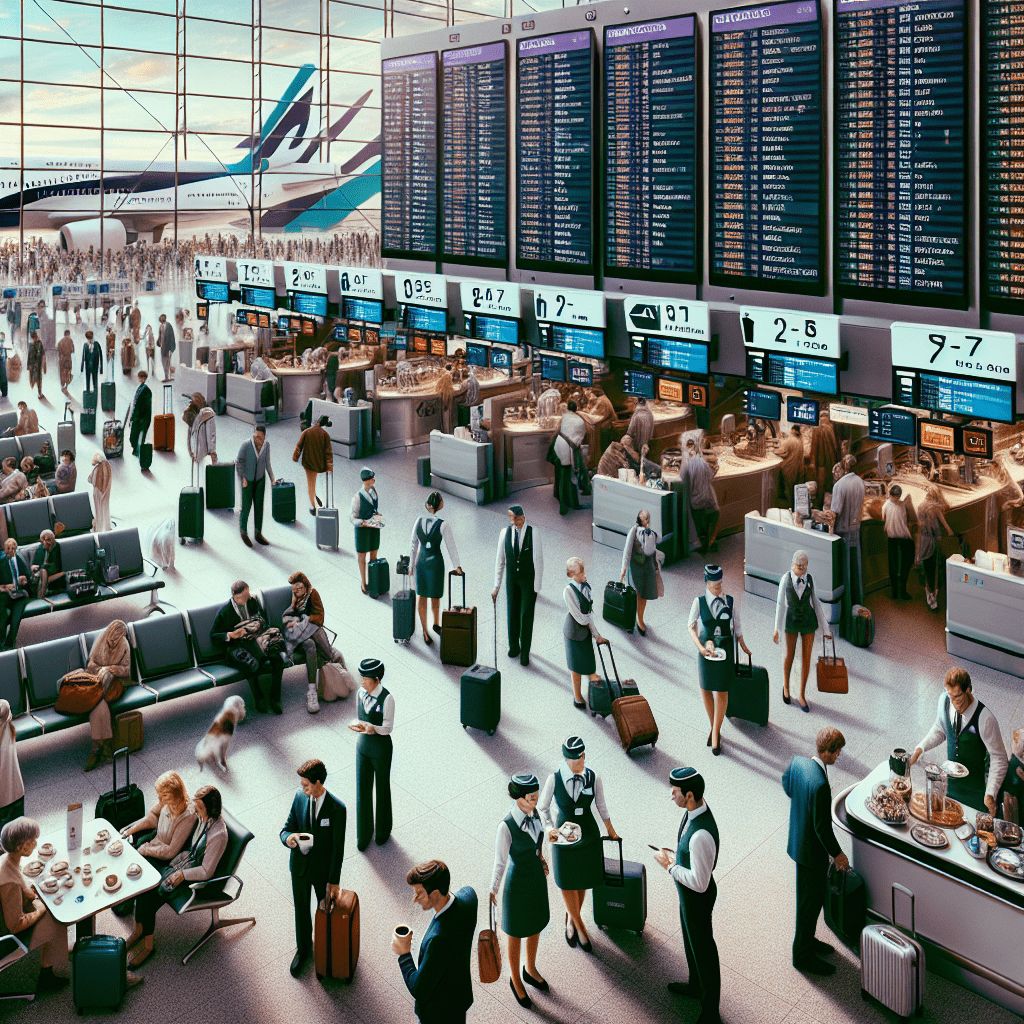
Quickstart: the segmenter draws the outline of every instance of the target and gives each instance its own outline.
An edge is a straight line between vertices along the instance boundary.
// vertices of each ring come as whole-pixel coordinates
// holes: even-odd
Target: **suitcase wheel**
[[[179,538],[179,541],[181,545],[184,545],[185,543],[185,539],[183,538]]]
[[[467,729],[467,727],[464,723],[463,726],[462,726],[465,732]]]
[[[494,736],[496,732],[496,729],[492,729],[487,731],[487,735],[490,736]]]

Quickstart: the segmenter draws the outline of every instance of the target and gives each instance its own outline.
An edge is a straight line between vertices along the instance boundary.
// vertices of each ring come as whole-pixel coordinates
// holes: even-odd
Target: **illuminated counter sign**
[[[696,16],[688,15],[605,28],[604,61],[605,133],[605,213],[606,217],[605,276],[691,282],[697,281],[700,250],[697,168],[699,164],[697,119]]]
[[[825,294],[823,61],[821,19],[817,0],[801,1],[711,12],[711,44],[710,279],[713,284],[817,295]]]
[[[967,308],[967,198],[970,186],[966,143],[967,61],[966,13],[963,0],[836,0],[835,67],[836,136],[835,169],[836,223],[835,236],[836,286],[840,296],[948,308]]]

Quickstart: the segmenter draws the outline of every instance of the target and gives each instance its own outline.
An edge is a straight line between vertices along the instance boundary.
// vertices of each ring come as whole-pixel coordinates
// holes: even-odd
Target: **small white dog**
[[[195,754],[201,772],[205,763],[218,766],[224,770],[228,769],[226,754],[236,727],[245,717],[246,713],[244,700],[236,695],[227,698],[203,739],[197,745]]]

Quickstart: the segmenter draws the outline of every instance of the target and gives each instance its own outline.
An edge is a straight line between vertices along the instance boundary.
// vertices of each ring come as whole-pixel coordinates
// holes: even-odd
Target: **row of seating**
[[[217,614],[227,600],[182,612],[170,612],[159,618],[140,620],[129,624],[129,640],[132,656],[132,678],[138,685],[128,686],[122,696],[110,705],[112,714],[145,708],[172,699],[241,681],[244,677],[236,667],[223,663],[223,650],[213,644],[210,635]],[[84,723],[87,715],[65,716],[55,709],[60,679],[69,671],[85,667],[92,644],[103,630],[95,630],[0,653],[0,698],[10,701],[17,739],[28,739]],[[282,616],[293,598],[288,584],[267,589],[256,595],[270,624],[281,627]],[[296,663],[302,661],[301,649],[296,651]]]
[[[27,434],[14,437],[0,437],[0,464],[9,457],[14,457],[20,466],[21,460],[27,456],[35,458],[42,451],[45,444],[49,444],[51,453],[56,464],[59,460],[59,453],[55,449],[54,442],[49,432],[42,431],[34,434]],[[55,488],[54,477],[54,471],[43,476],[44,481],[52,492]],[[17,413],[11,413],[15,419],[15,423],[10,424],[11,428],[17,423]],[[7,429],[0,420],[0,430]]]
[[[20,545],[37,541],[43,530],[53,529],[58,522],[64,525],[62,536],[74,536],[92,531],[94,518],[90,497],[87,491],[76,491],[63,494],[53,494],[46,498],[38,498],[7,503],[2,506],[6,521],[8,537],[14,538]]]

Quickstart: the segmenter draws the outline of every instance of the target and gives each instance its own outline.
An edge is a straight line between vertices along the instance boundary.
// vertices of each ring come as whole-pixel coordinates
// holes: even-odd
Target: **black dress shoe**
[[[534,978],[524,968],[521,973],[524,982],[536,988],[541,991],[548,992],[549,990],[549,985],[547,981]]]
[[[637,625],[636,628],[637,632],[642,636],[646,636],[648,630]]]
[[[258,543],[265,546],[269,545],[269,541],[265,537],[259,530],[255,534],[255,538]]]
[[[575,948],[579,942],[578,936],[576,932],[574,924],[571,923],[567,913],[565,919],[566,924],[565,933],[567,943],[571,948]],[[571,934],[569,932],[569,927],[573,928]]]
[[[712,746],[712,742],[713,730],[709,732],[709,734],[706,743],[707,748]]]
[[[241,538],[243,542],[247,547],[252,548],[253,546],[252,541],[248,535],[248,533],[241,533]]]
[[[278,701],[270,701],[270,709],[274,715],[281,715],[283,711],[281,703]]]
[[[667,984],[667,990],[673,995],[691,998],[700,998],[700,987],[696,983],[690,982],[672,982]]]
[[[591,941],[585,941],[581,938],[577,941],[579,941],[579,948],[587,953],[593,953],[593,948]]]
[[[578,702],[574,700],[573,703],[574,708],[581,710],[586,710],[587,706],[586,702]]]
[[[822,956],[827,956],[835,953],[835,947],[828,943],[820,940],[814,939],[812,943],[813,948],[816,953]]]
[[[512,980],[510,977],[510,988],[518,1004],[524,1008],[532,1008],[532,1001],[528,995],[520,997],[516,991]]]
[[[836,967],[832,964],[826,962],[815,956],[807,956],[793,962],[793,966],[801,972],[821,976],[830,976],[836,974]]]
[[[712,746],[712,754],[717,757],[721,754],[722,748],[721,738],[717,746]]]
[[[515,649],[508,649],[508,657],[511,658],[519,657],[521,652],[519,648]]]
[[[523,666],[529,666],[529,654],[526,652],[520,652],[520,664]]]
[[[433,631],[439,635],[441,635],[441,627],[436,623],[431,626]]]
[[[783,690],[782,698],[783,702],[788,705],[790,704],[792,699],[791,696],[787,696]]]
[[[297,950],[290,966],[290,972],[293,977],[298,977],[301,973],[309,956],[308,952]]]

